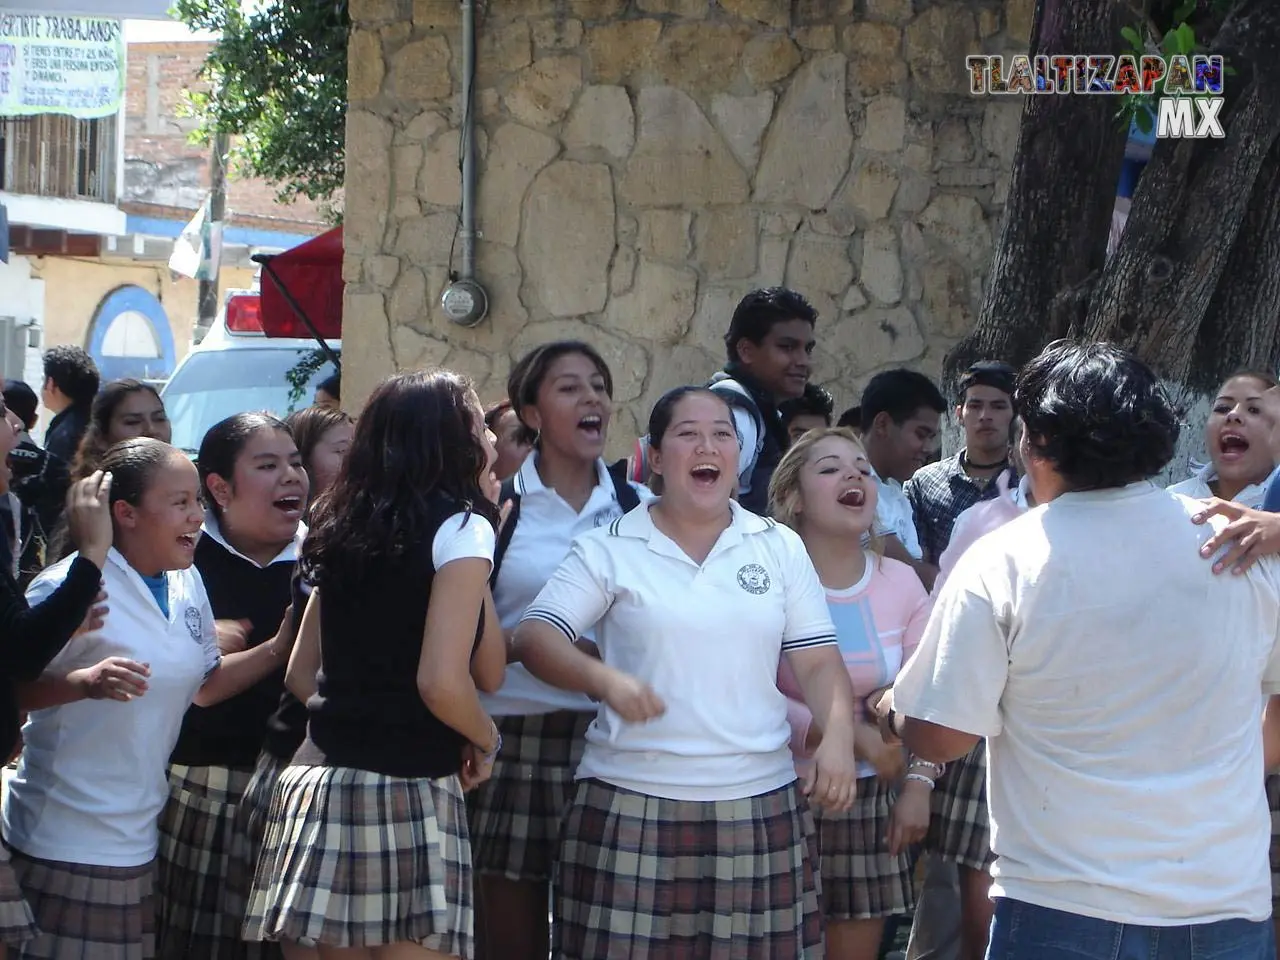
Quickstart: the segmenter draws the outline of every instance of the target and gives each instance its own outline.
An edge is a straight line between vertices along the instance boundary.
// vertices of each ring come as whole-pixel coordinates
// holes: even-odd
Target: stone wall
[[[723,335],[735,302],[753,287],[784,283],[804,293],[820,311],[816,375],[846,407],[875,370],[904,364],[937,374],[946,351],[972,324],[1000,218],[1021,103],[969,97],[964,56],[1025,48],[1033,0],[491,0],[480,5],[476,101],[481,159],[478,275],[492,296],[490,317],[472,330],[450,325],[437,303],[447,279],[459,200],[460,24],[457,0],[353,0],[347,140],[345,394],[357,406],[377,379],[394,370],[444,364],[474,375],[486,401],[501,396],[512,358],[548,338],[581,337],[599,346],[613,367],[616,385],[615,447],[636,436],[653,400],[672,385],[703,380],[724,363]]]

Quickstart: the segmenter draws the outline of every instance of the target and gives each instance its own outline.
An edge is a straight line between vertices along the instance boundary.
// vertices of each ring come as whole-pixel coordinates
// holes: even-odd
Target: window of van
[[[163,391],[163,400],[172,428],[172,443],[194,457],[206,431],[221,420],[241,412],[266,411],[283,418],[296,410],[310,405],[317,385],[337,371],[327,360],[312,376],[297,400],[291,398],[292,389],[286,374],[301,360],[313,354],[315,349],[244,348],[193,353],[175,372]]]

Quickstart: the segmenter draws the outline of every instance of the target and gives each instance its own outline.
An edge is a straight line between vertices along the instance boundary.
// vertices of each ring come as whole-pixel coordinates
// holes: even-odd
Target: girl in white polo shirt
[[[686,955],[712,960],[742,957],[817,958],[823,947],[816,833],[806,799],[847,811],[854,791],[853,699],[821,585],[797,534],[743,509],[731,500],[737,484],[738,440],[726,402],[705,388],[683,387],[666,394],[654,408],[649,425],[651,470],[660,486],[658,500],[575,540],[570,554],[532,604],[516,632],[516,653],[535,676],[563,689],[584,692],[600,703],[577,775],[579,782],[565,821],[554,893],[560,917],[553,936],[555,956],[569,960]],[[814,773],[801,790],[788,746],[787,701],[775,684],[780,656],[785,653],[826,735],[815,753]],[[595,626],[599,659],[575,645],[584,631]]]
[[[19,956],[55,960],[144,960],[154,954],[153,864],[159,840],[158,817],[168,796],[165,767],[190,703],[215,703],[247,688],[287,658],[292,638],[285,634],[253,650],[221,658],[218,651],[213,617],[201,579],[192,566],[203,514],[197,468],[178,450],[153,438],[134,438],[110,448],[101,466],[114,477],[110,495],[114,534],[102,577],[112,607],[102,628],[76,636],[52,662],[41,685],[27,693],[32,710],[24,730],[25,749],[3,804],[4,840],[11,850],[13,866],[42,933]],[[108,656],[136,668],[116,678],[116,692],[126,700],[82,700],[83,691],[63,678]],[[27,591],[33,603],[52,593],[73,568],[75,555],[42,572]]]
[[[496,718],[504,739],[504,753],[495,761],[492,778],[468,795],[468,812],[478,886],[477,909],[478,951],[483,960],[545,960],[549,948],[548,901],[553,864],[558,850],[560,823],[572,794],[574,770],[581,758],[587,729],[597,707],[586,695],[557,689],[534,678],[519,664],[510,665],[501,691],[481,700]],[[616,520],[628,506],[653,497],[647,489],[610,475],[602,456],[611,418],[613,378],[607,364],[593,347],[578,341],[557,341],[535,348],[516,364],[507,382],[511,403],[534,446],[499,499],[520,502],[504,527],[492,581],[495,606],[504,630],[514,630],[527,608],[568,553],[573,537]]]
[[[912,567],[859,546],[862,537],[875,523],[878,487],[862,442],[845,428],[810,430],[789,449],[773,475],[770,490],[772,515],[799,533],[822,581],[840,649],[858,700],[855,748],[859,759],[857,797],[850,812],[819,812],[818,825],[827,937],[827,960],[876,960],[886,917],[910,915],[915,902],[909,848],[923,838],[928,827],[932,789],[940,767],[907,758],[900,743],[887,744],[880,736],[874,712],[869,708],[890,685],[919,642],[929,615],[929,597]],[[803,771],[822,733],[804,702],[790,666],[784,661],[779,677],[780,689],[792,698],[790,714],[797,765]]]
[[[1278,383],[1274,376],[1261,372],[1245,371],[1231,376],[1219,387],[1205,426],[1204,441],[1210,462],[1189,478],[1169,487],[1168,491],[1197,499],[1216,497],[1256,508],[1261,505],[1267,481],[1276,466],[1270,448],[1270,423],[1263,413],[1262,395]]]

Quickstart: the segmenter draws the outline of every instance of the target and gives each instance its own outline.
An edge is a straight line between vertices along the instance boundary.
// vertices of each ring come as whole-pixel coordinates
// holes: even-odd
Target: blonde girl
[[[928,616],[929,598],[911,567],[859,545],[876,520],[877,486],[863,443],[847,427],[811,430],[793,444],[774,473],[770,488],[772,516],[799,532],[825,590],[841,653],[855,691],[858,714],[854,740],[858,781],[854,806],[846,812],[822,811],[818,816],[824,915],[827,925],[828,960],[876,960],[886,917],[910,914],[915,905],[908,848],[923,838],[929,823],[930,795],[941,768],[906,756],[900,744],[882,741],[870,707],[890,685],[918,642]],[[788,664],[782,663],[778,686],[788,697],[796,766],[802,771],[823,738]]]

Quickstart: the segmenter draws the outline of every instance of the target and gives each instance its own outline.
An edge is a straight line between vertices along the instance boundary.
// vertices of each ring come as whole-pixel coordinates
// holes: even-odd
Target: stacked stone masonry
[[[804,293],[820,312],[815,380],[831,389],[842,409],[876,370],[903,364],[937,375],[946,352],[973,324],[999,223],[1022,103],[969,97],[963,59],[968,53],[1025,51],[1034,0],[489,0],[478,4],[478,276],[491,295],[490,317],[471,330],[448,323],[438,306],[453,254],[460,196],[461,38],[458,0],[352,0],[346,202],[345,392],[358,405],[377,380],[392,371],[444,364],[473,376],[486,402],[502,395],[512,360],[535,343],[580,336],[599,347],[614,369],[617,410],[612,436],[615,452],[637,435],[653,401],[673,384],[702,381],[724,363],[723,334],[738,298],[754,287],[784,283]]]

